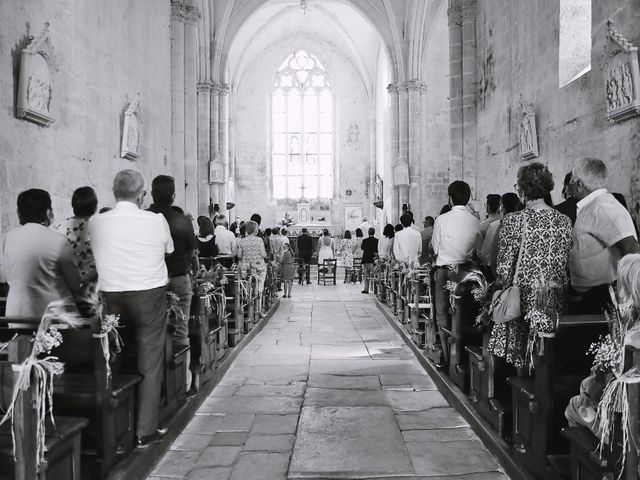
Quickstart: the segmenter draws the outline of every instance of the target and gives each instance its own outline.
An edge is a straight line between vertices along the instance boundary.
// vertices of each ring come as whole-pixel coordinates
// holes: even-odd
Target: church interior
[[[217,225],[217,214],[238,225],[259,213],[258,228],[279,226],[297,263],[303,229],[312,236],[314,253],[328,235],[337,246],[350,230],[374,228],[377,239],[409,210],[418,232],[425,217],[437,220],[451,200],[451,183],[462,180],[470,190],[467,209],[483,221],[489,194],[520,193],[520,169],[540,162],[553,178],[546,200],[552,207],[567,199],[563,178],[585,157],[606,163],[608,191],[621,193],[633,224],[640,224],[640,3],[636,0],[57,0],[2,0],[0,4],[0,240],[23,223],[16,213],[16,198],[28,188],[48,191],[55,220],[73,216],[71,195],[78,187],[91,186],[100,208],[115,208],[113,177],[129,168],[140,173],[149,192],[142,208],[150,207],[152,178],[168,174],[175,184],[173,201],[192,221],[196,235],[201,215]],[[60,336],[71,346],[52,350],[65,363],[65,371],[47,391],[50,372],[19,389],[13,375],[21,361],[37,361],[26,339],[37,338],[41,322],[17,324],[4,313],[6,290],[0,291],[0,479],[356,479],[408,478],[412,479],[640,479],[640,352],[621,345],[622,363],[635,372],[618,397],[607,443],[587,428],[568,426],[563,410],[590,372],[589,344],[609,332],[610,316],[556,314],[555,332],[539,338],[528,364],[505,371],[487,349],[490,333],[477,322],[483,307],[470,282],[489,283],[468,277],[448,281],[449,326],[434,321],[436,277],[425,265],[372,266],[337,255],[337,263],[300,264],[286,299],[280,293],[281,271],[269,265],[262,279],[229,266],[210,268],[195,288],[187,316],[189,343],[182,349],[166,337],[160,418],[169,433],[146,448],[135,448],[137,374],[118,368],[113,329],[94,324]],[[195,394],[184,384],[196,356],[201,362]],[[81,359],[79,343],[96,346]]]

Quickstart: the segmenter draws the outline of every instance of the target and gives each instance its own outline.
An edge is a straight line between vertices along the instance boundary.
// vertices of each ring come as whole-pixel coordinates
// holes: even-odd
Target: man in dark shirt
[[[177,323],[173,338],[175,344],[182,346],[189,346],[188,331],[188,322],[193,291],[191,281],[191,270],[192,260],[197,243],[192,224],[187,216],[176,211],[172,207],[175,196],[175,185],[173,177],[165,175],[159,175],[153,179],[151,194],[154,202],[148,210],[155,213],[161,213],[165,218],[169,226],[171,235],[174,245],[174,252],[165,258],[169,279],[168,288],[180,298],[180,307],[184,314],[183,319]],[[190,378],[187,378],[187,389],[190,384]],[[189,365],[189,358],[187,358],[186,364]]]
[[[573,195],[570,188],[570,185],[572,177],[572,173],[570,171],[565,177],[562,191],[562,195],[565,201],[553,207],[558,211],[566,215],[571,219],[572,225],[575,224],[577,215],[577,199]]]
[[[299,259],[299,268],[304,270],[307,284],[310,284],[310,268],[311,258],[313,254],[313,242],[312,238],[308,233],[307,227],[302,227],[300,235],[297,240],[297,247]],[[303,284],[302,275],[299,275],[299,284]]]
[[[362,260],[362,264],[364,280],[364,289],[361,293],[369,293],[369,286],[370,276],[374,266],[374,261],[378,254],[378,240],[375,236],[375,228],[368,228],[368,237],[362,241],[361,248],[363,251]]]

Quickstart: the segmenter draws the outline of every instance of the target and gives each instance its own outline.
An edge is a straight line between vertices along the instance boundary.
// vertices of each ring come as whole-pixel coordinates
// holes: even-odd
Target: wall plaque
[[[45,127],[51,125],[55,120],[51,112],[52,88],[51,72],[56,69],[54,54],[49,35],[49,25],[47,21],[40,36],[32,39],[30,43],[21,53],[21,57],[17,103],[16,116]]]
[[[525,101],[522,95],[520,97],[520,120],[518,128],[519,136],[519,154],[522,159],[527,160],[538,157],[539,155],[537,136],[536,122],[534,109],[534,105]]]
[[[136,160],[141,156],[140,141],[140,127],[137,114],[140,101],[140,95],[138,94],[134,100],[128,106],[124,114],[123,131],[122,135],[121,156],[123,158],[127,158],[131,160]]]
[[[409,171],[409,166],[407,162],[402,160],[399,154],[397,154],[393,167],[393,174],[394,186],[409,186],[410,182]]]
[[[620,122],[640,114],[640,101],[638,94],[640,87],[640,77],[638,61],[638,48],[632,44],[615,29],[613,21],[608,20],[608,40],[605,52],[605,65],[603,73],[606,98],[607,111],[606,116],[609,121],[613,123]]]
[[[209,161],[209,184],[225,184],[225,167],[224,163],[220,159],[216,154],[215,158]]]

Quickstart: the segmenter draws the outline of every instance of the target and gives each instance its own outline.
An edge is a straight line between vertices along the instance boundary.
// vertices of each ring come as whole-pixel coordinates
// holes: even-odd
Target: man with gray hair
[[[636,253],[640,251],[633,222],[629,213],[607,190],[607,167],[601,160],[593,158],[585,158],[578,161],[573,169],[569,189],[570,194],[577,199],[577,215],[573,233],[573,246],[570,258],[570,269],[572,286],[571,301],[571,311],[575,313],[599,313],[609,299],[608,285],[616,280],[617,265],[620,258],[629,253]]]
[[[122,170],[114,178],[113,189],[116,205],[111,211],[91,217],[89,228],[98,276],[98,289],[102,292],[107,313],[118,314],[124,329],[123,335],[134,338],[137,345],[137,366],[142,379],[138,386],[137,405],[136,439],[137,447],[142,448],[162,438],[167,429],[158,429],[158,416],[164,360],[164,347],[166,331],[166,288],[168,277],[165,255],[173,252],[174,247],[169,227],[163,215],[141,209],[146,194],[144,178],[136,170]]]

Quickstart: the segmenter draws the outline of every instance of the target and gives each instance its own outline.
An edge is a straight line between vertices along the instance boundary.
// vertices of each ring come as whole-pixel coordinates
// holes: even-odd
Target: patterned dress
[[[527,366],[527,346],[529,335],[529,323],[525,319],[526,314],[539,303],[541,286],[549,287],[548,309],[557,313],[565,309],[568,280],[568,259],[572,244],[572,229],[571,220],[565,215],[551,209],[535,209],[528,207],[521,211],[508,215],[502,220],[499,237],[499,250],[496,269],[499,280],[504,287],[510,286],[513,282],[525,221],[527,230],[525,242],[522,248],[522,258],[517,280],[521,293],[521,317],[501,324],[494,324],[489,341],[489,351],[517,367]]]
[[[341,247],[342,259],[344,266],[349,268],[353,267],[354,252],[355,242],[353,239],[343,239],[341,243]]]
[[[254,235],[248,235],[238,240],[238,247],[241,251],[242,257],[240,261],[240,267],[245,273],[252,265],[260,276],[258,290],[262,292],[266,276],[266,265],[262,253],[264,251],[264,244],[263,239]]]
[[[96,267],[90,240],[88,223],[90,217],[70,217],[52,226],[53,230],[66,236],[72,248],[74,254],[74,258],[78,268],[83,285],[82,295],[89,297],[95,292],[97,281]]]

